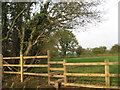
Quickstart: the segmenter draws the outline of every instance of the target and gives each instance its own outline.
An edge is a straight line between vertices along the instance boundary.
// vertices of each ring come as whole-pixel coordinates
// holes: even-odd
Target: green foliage
[[[77,57],[78,56],[80,56],[83,52],[84,49],[80,46],[78,46],[76,50]]]
[[[3,55],[6,56],[17,56],[19,55],[20,45],[20,34],[18,30],[19,29],[20,30],[22,29],[22,25],[23,27],[25,23],[24,24],[24,20],[28,21],[26,20],[30,19],[29,10],[31,9],[26,10],[26,12],[22,12],[20,16],[17,19],[17,15],[19,15],[22,10],[26,7],[30,5],[30,3],[22,2],[18,3],[20,2],[3,2],[2,5],[2,26],[3,32],[2,30],[3,46]],[[15,28],[19,28],[17,29]]]
[[[105,46],[101,46],[101,47],[98,48],[98,47],[92,49],[92,52],[95,54],[104,54],[106,50],[106,47]]]
[[[95,7],[100,3],[91,1],[89,2],[64,2],[52,3],[51,1],[49,2],[37,4],[40,8],[40,12],[39,12],[36,14],[35,14],[31,12],[31,8],[33,4],[36,6],[36,3],[15,2],[11,2],[8,4],[2,5],[6,7],[3,7],[3,9],[5,9],[3,17],[4,25],[5,31],[3,31],[3,40],[8,40],[3,43],[4,49],[2,49],[7,51],[8,52],[9,50],[9,54],[14,54],[8,56],[18,56],[21,54],[20,53],[24,55],[35,55],[44,54],[45,50],[51,48],[51,54],[53,49],[54,50],[53,53],[56,53],[55,57],[58,53],[56,52],[61,52],[62,57],[63,56],[66,56],[68,53],[73,55],[75,52],[75,48],[77,44],[77,41],[75,40],[75,36],[71,34],[71,32],[66,31],[65,30],[66,34],[62,33],[63,31],[64,30],[77,28],[75,27],[78,25],[82,27],[88,24],[89,23],[100,20],[100,16],[99,12],[91,8],[97,8]],[[56,48],[58,47],[49,47],[49,46],[53,44],[48,44],[48,47],[50,48],[45,48],[44,45],[46,45],[48,41],[49,43],[49,38],[57,32],[57,31],[61,33],[60,38],[57,38],[59,43],[60,44],[55,45],[59,47],[59,49]],[[6,17],[9,13],[10,17]],[[12,47],[7,48],[5,48],[9,46],[8,45]],[[31,17],[31,14],[33,14],[33,17]],[[62,34],[64,37],[64,38],[61,36]],[[9,39],[11,41],[8,43]],[[6,54],[5,51],[4,52],[3,50],[4,54]],[[10,25],[8,24],[9,22],[10,24]]]
[[[120,45],[116,44],[112,46],[110,53],[120,53]]]
[[[73,55],[75,53],[75,49],[78,44],[77,38],[76,40],[74,33],[73,35],[72,31],[64,30],[60,30],[56,32],[53,36],[55,39],[56,37],[56,43],[57,41],[56,47],[57,47],[59,51],[61,56],[66,56],[68,53]]]

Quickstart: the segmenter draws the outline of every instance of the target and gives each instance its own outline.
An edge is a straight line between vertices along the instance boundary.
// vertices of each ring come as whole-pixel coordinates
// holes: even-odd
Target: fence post
[[[50,55],[50,51],[48,49],[47,53],[48,59],[48,83],[50,86],[50,57],[51,59]]]
[[[4,55],[0,54],[0,89],[2,89],[2,84],[3,72],[3,56]]]
[[[23,82],[23,55],[20,55],[20,63],[21,67],[20,65],[21,69],[20,73],[21,77],[21,82]]]
[[[65,59],[63,62],[64,70],[64,83],[67,83],[67,79],[66,72],[67,74],[67,69],[65,64],[67,63]]]
[[[110,86],[110,82],[109,71],[109,60],[104,60],[105,64],[105,78],[106,86],[110,87],[108,86]]]

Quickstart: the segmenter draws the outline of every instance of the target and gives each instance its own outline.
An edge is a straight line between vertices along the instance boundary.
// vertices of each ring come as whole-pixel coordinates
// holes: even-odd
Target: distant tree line
[[[76,52],[77,56],[86,55],[92,55],[105,54],[120,54],[120,45],[116,44],[112,46],[110,50],[108,50],[106,46],[102,46],[93,48],[89,48],[85,49],[80,46],[77,47]]]

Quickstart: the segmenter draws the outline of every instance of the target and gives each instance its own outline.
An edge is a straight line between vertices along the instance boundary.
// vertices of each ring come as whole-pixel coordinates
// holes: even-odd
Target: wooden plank
[[[106,75],[107,74],[102,74],[90,73],[65,73],[65,75],[70,76],[88,76],[101,77],[106,77]],[[107,76],[112,77],[120,77],[120,74],[111,74],[107,75]]]
[[[98,85],[93,85],[83,84],[71,83],[62,83],[62,85],[71,86],[86,87],[91,88],[104,88],[117,89],[117,90],[120,89],[120,87],[114,86],[108,86],[110,87],[106,86]],[[52,83],[53,83],[53,82],[52,81]]]
[[[65,79],[59,79],[55,82],[61,82]]]
[[[48,74],[38,73],[30,73],[24,72],[25,75],[30,75],[41,76],[48,76]]]
[[[108,76],[109,74],[109,64],[108,66],[109,60],[104,60],[105,64],[106,62],[105,69],[105,73],[106,77],[105,78],[106,86],[110,86],[110,77]]]
[[[1,82],[3,78],[3,56],[4,55],[0,54],[0,72]]]
[[[22,65],[12,64],[3,64],[3,66],[11,66],[20,67]]]
[[[15,72],[5,71],[2,73],[14,74],[20,74],[20,72]],[[115,74],[111,74],[108,76],[113,77],[120,77],[120,73],[119,75]],[[77,75],[71,75],[70,73],[66,73],[66,75],[71,76],[79,76]],[[47,75],[45,74],[40,74],[43,75]],[[105,73],[104,76],[105,78]],[[81,74],[80,76],[82,76]],[[23,74],[24,74],[24,73],[23,72]],[[84,75],[83,74],[83,76],[84,76]],[[86,75],[85,74],[85,76],[86,76]],[[93,75],[92,74],[92,76],[93,76]],[[98,76],[99,76],[99,75],[98,74]],[[61,75],[61,77],[62,77],[62,76]]]
[[[62,85],[69,86],[75,86],[82,87],[95,88],[105,88],[116,89],[116,90],[120,89],[120,87],[116,86],[109,86],[109,87],[101,85],[95,85],[83,84],[71,83],[63,83],[62,81]],[[55,82],[53,81],[50,82],[51,84],[55,84]]]
[[[20,59],[20,57],[3,57],[3,59]]]
[[[48,67],[48,65],[23,65],[25,67]],[[17,65],[18,64],[14,65],[16,64],[3,64],[3,66],[14,66],[18,67],[22,65]]]
[[[55,81],[54,87],[58,90],[59,88],[60,90],[61,82],[64,80],[62,79],[57,79],[59,80]]]
[[[102,62],[97,62],[99,63],[93,62],[91,63],[67,63],[64,65],[106,65],[106,63]],[[108,65],[120,65],[120,62],[109,62]]]
[[[26,75],[30,75],[43,76],[48,76],[48,74],[38,73],[29,73],[25,72],[22,74]],[[9,74],[21,74],[21,72],[16,72],[4,71],[4,73]]]
[[[48,63],[53,64],[63,64],[63,61],[51,61]]]
[[[27,59],[40,58],[48,58],[48,56],[24,56],[23,59]],[[3,59],[20,59],[20,57],[3,57]]]
[[[48,56],[24,56],[23,59],[29,59],[40,58],[48,58]]]
[[[106,76],[113,77],[120,77],[120,74],[109,74]]]
[[[65,76],[63,75],[51,75],[51,77],[57,77],[61,78]]]
[[[54,81],[50,81],[50,84],[55,84],[55,82]]]
[[[50,51],[48,49],[47,53],[48,61],[48,85],[50,85],[50,57],[51,59],[50,55]]]
[[[22,65],[25,67],[48,67],[48,65]]]
[[[20,66],[21,70],[20,68],[21,76],[21,82],[23,82],[23,55],[20,55]]]
[[[65,73],[67,73],[67,69],[65,64],[66,64],[66,60],[62,61],[65,62],[63,63],[64,71],[64,83],[67,83],[67,77]]]
[[[48,65],[23,65],[23,67],[48,67]],[[3,66],[13,66],[18,67],[22,65],[9,64],[3,64]]]
[[[64,70],[64,68],[50,68],[50,70]]]
[[[56,75],[60,74],[60,72],[50,72],[50,75]]]
[[[88,73],[90,74],[86,73],[88,74],[84,73],[65,73],[65,75],[70,76],[90,76],[101,77],[105,77],[105,74],[98,74]]]
[[[3,71],[3,73],[10,74],[20,74],[20,72],[15,72],[7,71]]]

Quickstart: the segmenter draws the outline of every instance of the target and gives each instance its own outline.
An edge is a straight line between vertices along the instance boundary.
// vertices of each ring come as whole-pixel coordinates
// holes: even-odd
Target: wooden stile
[[[104,60],[105,64],[106,62],[105,69],[105,73],[106,77],[105,78],[106,86],[110,86],[110,82],[109,71],[109,64],[108,66],[109,60]]]

